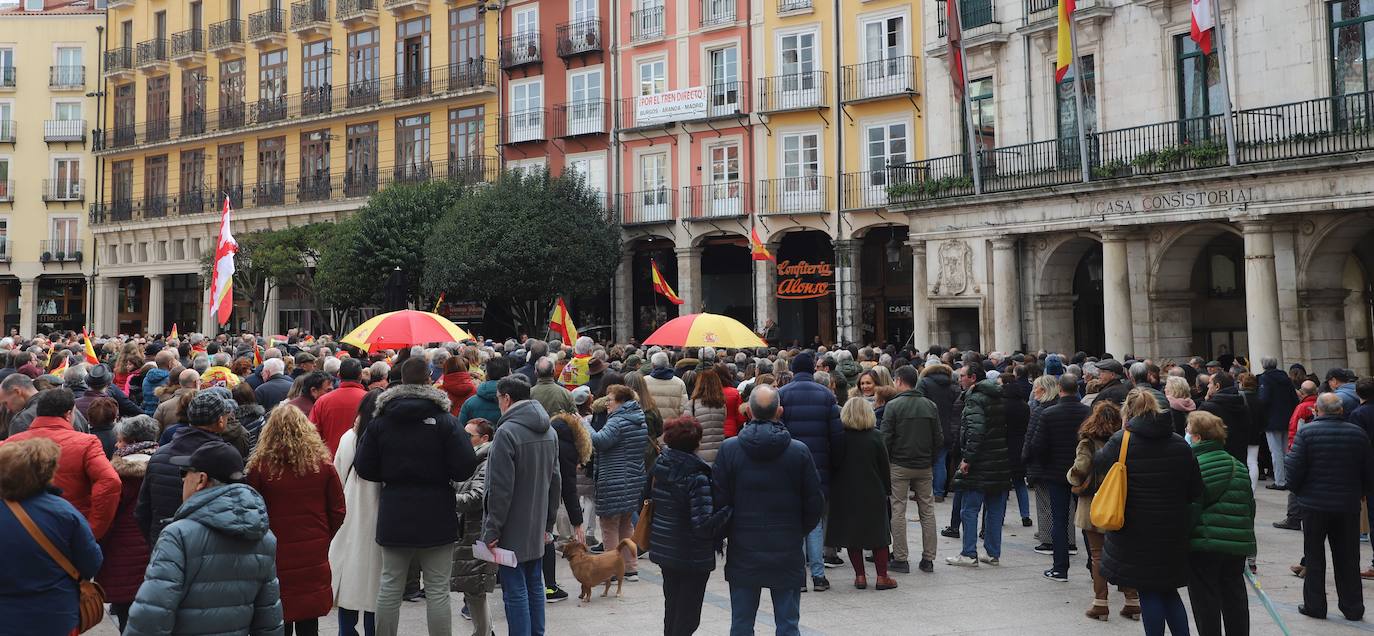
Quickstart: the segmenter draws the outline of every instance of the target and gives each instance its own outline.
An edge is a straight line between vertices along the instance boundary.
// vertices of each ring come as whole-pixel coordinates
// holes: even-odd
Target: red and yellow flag
[[[658,268],[655,261],[651,261],[651,274],[654,290],[668,299],[668,301],[675,305],[680,305],[685,302],[678,297]]]
[[[755,228],[751,227],[750,240],[751,258],[755,261],[770,261],[775,260],[775,258],[760,239]]]
[[[168,338],[170,339],[174,339],[178,338],[179,334],[177,325],[178,324],[174,323],[171,328]]]
[[[94,349],[89,335],[83,326],[83,338],[85,353],[85,361],[91,365],[99,364],[99,360]]]
[[[49,374],[61,377],[64,372],[68,369],[69,356],[63,356],[59,365],[48,372]]]
[[[441,293],[437,300],[431,313],[438,313],[440,308],[444,301],[447,292],[441,292]]]
[[[1075,57],[1070,30],[1072,15],[1076,8],[1076,0],[1060,0],[1058,4],[1056,71],[1056,82],[1062,82],[1070,68],[1075,62]]]
[[[253,368],[256,369],[261,366],[263,362],[261,348],[257,345],[253,345]]]
[[[563,342],[570,345],[574,343],[578,337],[578,332],[574,324],[570,314],[563,299],[559,297],[553,310],[550,320],[550,330],[561,335]]]

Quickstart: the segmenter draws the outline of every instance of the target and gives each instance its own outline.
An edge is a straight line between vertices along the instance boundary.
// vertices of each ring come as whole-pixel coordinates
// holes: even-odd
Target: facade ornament
[[[958,295],[967,292],[972,284],[973,275],[972,270],[972,249],[965,240],[950,240],[942,243],[938,253],[939,270],[935,286],[933,290],[933,294]]]

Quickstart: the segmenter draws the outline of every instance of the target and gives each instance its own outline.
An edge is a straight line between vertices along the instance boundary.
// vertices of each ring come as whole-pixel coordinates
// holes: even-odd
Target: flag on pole
[[[218,236],[211,282],[210,302],[216,313],[216,322],[221,326],[228,323],[233,306],[232,279],[235,270],[234,257],[238,246],[231,232],[231,208],[229,196],[225,195],[221,223]]]
[[[441,292],[441,293],[437,300],[431,313],[438,313],[439,309],[443,302],[445,298],[446,292]]]
[[[1205,55],[1210,55],[1212,51],[1212,32],[1216,25],[1215,18],[1212,11],[1212,0],[1190,0],[1191,8],[1191,31],[1190,35]]]
[[[570,345],[574,343],[578,337],[578,332],[574,324],[570,314],[563,299],[560,296],[557,300],[550,319],[550,330],[561,335],[563,342]]]
[[[83,328],[83,338],[85,354],[85,361],[91,365],[99,364],[99,359],[96,354],[89,335],[84,326]]]
[[[1076,8],[1076,0],[1061,0],[1058,5],[1057,42],[1056,69],[1055,76],[1057,82],[1062,82],[1071,67],[1075,62],[1075,54],[1070,30],[1072,16]]]
[[[59,365],[48,372],[48,374],[61,377],[68,367],[69,356],[63,356]]]
[[[961,25],[959,13],[959,2],[955,0],[947,1],[946,32],[949,60],[949,71],[955,95],[958,99],[963,100],[966,93],[966,83],[961,42]]]
[[[174,339],[178,338],[179,333],[178,328],[176,323],[174,323],[171,328],[169,335],[169,339]]]
[[[257,345],[253,345],[253,368],[256,369],[260,367],[263,363],[262,354],[262,349]]]
[[[770,261],[775,260],[775,258],[760,239],[755,228],[751,227],[750,240],[751,256],[754,261]]]
[[[678,297],[658,268],[655,261],[651,261],[651,274],[654,291],[668,299],[669,302],[675,305],[680,305],[685,302]]]

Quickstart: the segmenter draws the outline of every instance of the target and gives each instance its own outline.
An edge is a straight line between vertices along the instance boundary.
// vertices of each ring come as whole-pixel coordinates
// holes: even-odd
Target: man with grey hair
[[[178,413],[180,403],[184,396],[198,392],[201,374],[193,369],[184,369],[177,377],[178,388],[170,395],[165,398],[158,406],[153,416],[165,430],[171,427],[179,422]]]
[[[330,376],[337,385],[338,379],[338,372],[342,361],[336,357],[331,356],[325,358],[322,367],[322,371]]]
[[[1339,609],[1347,620],[1361,621],[1364,613],[1359,565],[1360,503],[1363,497],[1374,495],[1374,458],[1367,433],[1358,426],[1345,421],[1341,396],[1326,392],[1316,399],[1314,420],[1298,429],[1291,449],[1284,461],[1288,484],[1302,513],[1302,529],[1304,536],[1304,567],[1303,604],[1297,610],[1304,615],[1324,619],[1327,615],[1325,544],[1329,543]]]
[[[264,361],[263,368],[261,375],[265,380],[255,389],[255,395],[258,402],[267,413],[279,403],[284,400],[286,395],[290,390],[293,383],[291,379],[284,375],[284,364],[280,357]]]
[[[196,355],[191,362],[191,368],[198,372],[200,374],[204,374],[209,368],[211,366],[209,357],[204,355]]]
[[[552,357],[546,356],[537,359],[534,364],[537,382],[530,390],[530,397],[542,405],[547,414],[551,417],[560,413],[567,413],[576,414],[577,410],[573,402],[571,392],[556,382],[554,361]]]
[[[232,365],[232,356],[228,353],[221,351],[210,357],[210,366],[228,367]]]
[[[88,389],[86,382],[87,372],[84,364],[76,364],[67,368],[63,373],[62,378],[64,387],[70,390],[76,395],[80,395]]]
[[[1129,369],[1129,374],[1131,382],[1131,388],[1139,388],[1149,391],[1156,399],[1160,406],[1161,410],[1167,412],[1169,408],[1167,397],[1159,390],[1151,384],[1149,366],[1144,362],[1134,362]]]
[[[516,373],[524,377],[529,385],[534,386],[538,381],[538,375],[535,367],[537,360],[546,356],[548,351],[548,345],[543,340],[532,338],[526,340],[525,344],[526,352],[526,363]]]
[[[7,412],[14,414],[7,427],[6,437],[12,436],[27,430],[37,416],[36,401],[40,393],[35,386],[33,380],[22,374],[16,373],[7,377],[0,384],[0,402],[3,402]],[[73,410],[72,425],[74,430],[85,433],[89,432],[89,425],[83,414],[77,410]]]
[[[767,358],[757,358],[754,362],[755,370],[752,376],[737,385],[737,391],[743,396],[747,395],[748,390],[756,384],[758,377],[763,374],[772,374],[774,367],[773,362]]]
[[[655,406],[664,423],[681,415],[688,401],[688,397],[684,381],[675,375],[667,353],[660,351],[650,355],[651,371],[644,379],[648,392],[652,395]]]
[[[1278,368],[1278,359],[1272,356],[1262,356],[1260,361],[1263,372],[1258,375],[1258,398],[1260,402],[1266,441],[1273,461],[1273,481],[1265,487],[1272,490],[1283,490],[1287,488],[1285,465],[1282,459],[1287,445],[1287,432],[1290,419],[1294,409],[1298,403],[1297,393],[1289,375]]]
[[[389,375],[391,367],[384,361],[377,361],[368,367],[367,372],[368,376],[365,385],[370,388],[378,388],[385,389],[387,386],[387,379]]]

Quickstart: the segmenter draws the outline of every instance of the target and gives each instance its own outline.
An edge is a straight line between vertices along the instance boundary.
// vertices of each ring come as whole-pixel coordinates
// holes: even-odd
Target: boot
[[[867,581],[866,576],[861,575],[855,577],[854,584],[855,589],[867,589]]]
[[[879,576],[876,581],[875,589],[880,591],[894,589],[898,587],[898,585],[896,581],[890,577],[886,576]]]
[[[1106,604],[1098,604],[1096,601],[1085,613],[1086,617],[1106,622],[1109,620],[1110,610]]]
[[[1137,602],[1137,604],[1129,604],[1123,607],[1120,613],[1121,616],[1130,620],[1140,621],[1141,609]]]

